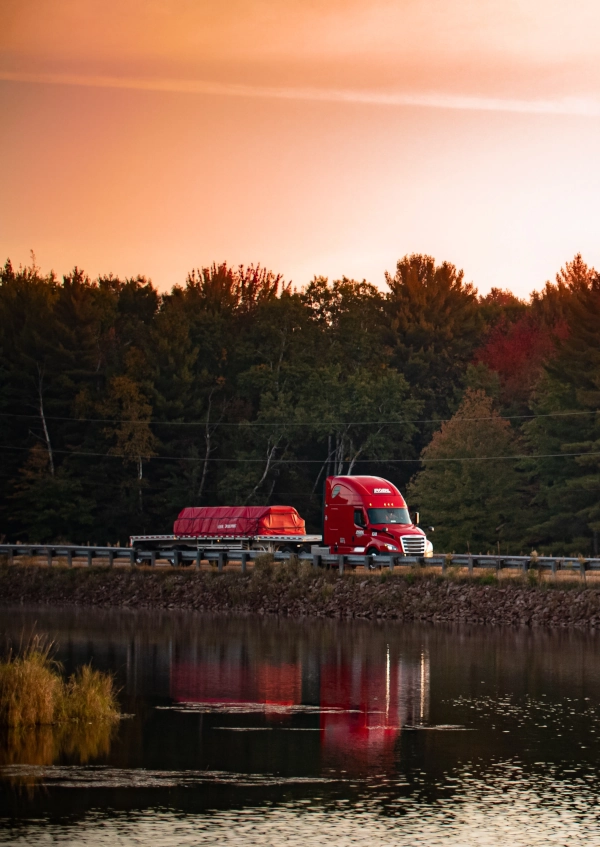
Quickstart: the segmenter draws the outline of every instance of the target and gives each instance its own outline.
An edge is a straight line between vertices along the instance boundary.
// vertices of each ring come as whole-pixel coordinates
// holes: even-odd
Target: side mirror
[[[413,517],[413,521],[415,525],[418,525],[420,521],[420,515],[418,511],[414,513]]]

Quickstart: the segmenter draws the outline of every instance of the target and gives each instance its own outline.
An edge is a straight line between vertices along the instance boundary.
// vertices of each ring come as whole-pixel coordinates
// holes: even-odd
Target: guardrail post
[[[394,570],[395,565],[396,561],[396,557],[392,555],[390,555],[389,568],[392,573]]]
[[[179,550],[174,550],[173,553],[173,567],[179,567],[181,558]]]
[[[314,554],[313,553],[312,558],[313,569],[318,569],[320,565],[320,557],[318,554]]]
[[[551,570],[553,578],[556,579],[557,573],[557,564],[555,559],[554,558],[551,562]]]
[[[226,555],[225,551],[219,551],[218,558],[218,572],[221,573],[223,572],[223,569],[226,562]]]
[[[469,553],[468,562],[468,567],[469,575],[472,576],[473,574],[473,559],[471,555]]]
[[[246,574],[247,569],[247,565],[248,553],[246,552],[242,552],[241,555],[241,570],[242,574]]]
[[[10,566],[14,563],[14,550],[12,547],[9,549],[8,556],[8,562]]]
[[[131,548],[130,552],[129,553],[129,563],[132,568],[134,567],[136,558],[136,553],[134,548]]]
[[[580,573],[583,581],[586,582],[586,562],[587,561],[584,560],[580,561]]]
[[[86,552],[87,562],[87,566],[90,567],[92,566],[93,552],[90,548]]]
[[[200,570],[203,551],[202,549],[198,548],[197,547],[195,561],[195,566],[196,570]]]
[[[52,548],[47,548],[47,562],[49,567],[52,567]]]
[[[344,574],[344,555],[339,555],[338,558],[338,569],[340,574]]]
[[[369,570],[373,570],[374,568],[374,558],[373,554],[370,554],[365,557],[366,559],[366,563],[368,571]]]
[[[109,563],[109,567],[113,568],[114,564],[114,557],[115,555],[113,550],[109,550],[108,555]]]
[[[154,550],[150,552],[150,566],[154,567],[156,564],[157,552]]]
[[[445,574],[447,567],[447,558],[445,555],[442,560],[441,569],[442,574]]]
[[[69,568],[72,568],[73,564],[73,551],[71,550],[67,550],[66,555],[67,560],[67,564]]]

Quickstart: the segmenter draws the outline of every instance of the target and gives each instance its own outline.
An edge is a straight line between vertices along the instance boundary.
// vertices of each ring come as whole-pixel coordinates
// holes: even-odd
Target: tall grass
[[[43,636],[36,635],[17,653],[11,651],[5,661],[0,662],[0,725],[14,728],[49,725],[66,722],[112,721],[120,715],[112,677],[85,665],[69,678],[65,680],[60,664],[52,659],[53,644]]]
[[[66,720],[81,722],[88,722],[92,719],[99,720],[115,719],[119,713],[112,676],[93,669],[89,664],[82,667],[65,683],[63,697],[63,713]]]

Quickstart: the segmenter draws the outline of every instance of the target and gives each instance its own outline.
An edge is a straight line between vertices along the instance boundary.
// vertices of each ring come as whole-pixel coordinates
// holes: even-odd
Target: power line
[[[267,427],[290,426],[294,427],[337,426],[359,426],[370,425],[375,426],[408,424],[445,423],[451,420],[470,421],[475,422],[493,420],[530,420],[554,417],[569,417],[598,414],[600,410],[569,411],[538,414],[502,416],[438,418],[434,419],[410,419],[355,421],[329,421],[317,423],[313,422],[278,421],[269,422],[253,421],[232,422],[216,421],[162,421],[155,419],[142,420],[138,419],[106,419],[54,416],[44,415],[46,420],[89,423],[126,424],[136,424],[168,426],[197,426],[222,427]],[[0,417],[39,419],[39,413],[35,414],[0,412]]]
[[[405,459],[384,458],[374,459],[356,459],[353,464],[394,464],[446,462],[466,462],[512,460],[528,460],[535,459],[600,456],[600,451],[545,454],[522,454],[506,456],[423,458]],[[205,459],[198,457],[168,456],[155,455],[143,461],[162,460],[185,462],[242,463],[253,463],[264,464],[266,458],[230,458],[216,457]],[[57,454],[103,458],[118,459],[122,460],[126,457],[108,453],[61,450],[53,448],[52,453]],[[272,464],[317,464],[322,465],[326,463],[328,459],[274,459]],[[0,449],[7,450],[28,451],[32,448],[8,445],[0,445]]]

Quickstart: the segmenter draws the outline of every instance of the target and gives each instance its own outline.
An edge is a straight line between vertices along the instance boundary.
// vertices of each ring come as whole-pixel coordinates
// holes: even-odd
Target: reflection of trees
[[[82,725],[61,725],[11,729],[4,730],[0,736],[0,768],[15,766],[49,766],[66,759],[70,762],[83,765],[99,758],[108,756],[117,725],[111,722],[99,722]],[[23,769],[21,773],[16,771],[8,773],[8,779],[13,785],[33,788],[41,776],[33,770]]]

